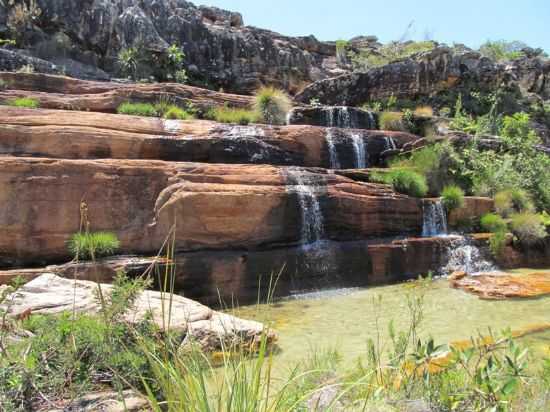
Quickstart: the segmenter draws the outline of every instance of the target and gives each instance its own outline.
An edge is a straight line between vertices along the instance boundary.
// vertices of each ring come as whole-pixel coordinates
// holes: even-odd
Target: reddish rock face
[[[91,230],[107,230],[116,232],[122,243],[122,252],[139,253],[156,253],[173,226],[177,224],[176,239],[178,250],[253,248],[302,242],[302,219],[299,198],[302,188],[288,182],[289,169],[270,166],[220,165],[131,160],[62,160],[2,157],[0,161],[0,226],[4,229],[0,238],[0,252],[2,265],[52,261],[67,258],[66,242],[80,227],[80,202],[87,202]],[[395,194],[385,186],[361,183],[317,169],[297,170],[316,183],[312,189],[323,216],[325,237],[332,239],[354,239],[419,232],[422,216],[418,200]]]
[[[450,227],[458,227],[466,225],[470,225],[477,226],[480,217],[494,210],[494,203],[493,199],[484,197],[465,197],[463,207],[454,210],[449,214],[448,221]]]
[[[234,107],[245,108],[250,106],[252,102],[252,97],[243,95],[216,92],[206,89],[174,83],[136,84],[101,82],[80,80],[67,77],[33,73],[28,74],[24,73],[2,72],[0,78],[7,86],[7,90],[0,90],[0,102],[5,102],[18,97],[30,97],[39,101],[41,107],[49,109],[59,109],[115,113],[120,104],[128,101],[157,103],[160,97],[168,99],[175,104],[192,104],[204,111],[212,107],[227,105]]]
[[[242,126],[221,124],[202,120],[182,121],[87,112],[35,109],[22,109],[0,106],[0,154],[75,159],[117,158],[124,159],[153,159],[175,161],[194,161],[216,163],[255,163],[328,167],[330,162],[327,144],[327,129],[313,126],[288,126],[274,127],[263,125]],[[341,167],[355,167],[354,147],[350,135],[355,135],[363,140],[366,158],[370,164],[380,164],[390,138],[397,148],[419,137],[410,134],[362,130],[339,130],[334,134],[334,144],[340,156]]]

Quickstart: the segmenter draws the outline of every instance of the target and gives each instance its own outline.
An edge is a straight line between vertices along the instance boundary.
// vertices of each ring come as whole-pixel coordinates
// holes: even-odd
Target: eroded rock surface
[[[132,309],[125,316],[127,322],[138,323],[148,317],[162,329],[169,329],[185,337],[184,344],[198,343],[204,350],[212,351],[235,345],[249,345],[259,342],[264,332],[272,342],[276,337],[273,332],[266,331],[261,323],[240,319],[230,315],[214,311],[198,302],[176,295],[170,297],[155,291],[146,290],[141,293],[136,300]],[[22,315],[41,314],[57,314],[73,310],[79,313],[98,313],[101,308],[97,298],[98,284],[94,282],[66,279],[46,273],[17,289],[9,306],[2,308],[7,310],[9,316],[18,317]],[[108,296],[113,286],[102,283],[101,288],[104,296]],[[170,322],[167,322],[171,307]]]
[[[462,276],[456,276],[450,279],[451,286],[455,288],[459,288],[476,295],[483,299],[490,299],[495,300],[511,298],[531,298],[550,294],[550,273],[535,273],[524,275],[514,275],[498,272],[484,273],[473,276],[469,276],[465,274]]]
[[[145,2],[138,0],[118,0],[106,2],[69,2],[54,0],[37,0],[36,4],[41,11],[40,17],[25,32],[16,34],[25,38],[29,49],[34,53],[55,61],[62,56],[85,65],[98,67],[110,73],[117,73],[116,57],[121,50],[130,47],[138,47],[147,54],[155,55],[162,52],[173,43],[179,43],[186,55],[187,70],[192,77],[200,81],[235,91],[254,91],[261,83],[272,84],[291,90],[296,90],[304,84],[338,72],[338,68],[333,68],[336,58],[336,44],[323,43],[312,37],[288,37],[270,31],[244,25],[240,14],[209,7],[198,7],[184,0]],[[5,27],[9,14],[1,4],[0,25]],[[79,76],[83,71],[75,69],[70,75]],[[69,71],[73,67],[65,63]]]
[[[63,160],[16,157],[0,157],[0,225],[3,229],[0,239],[0,259],[2,265],[49,262],[69,258],[66,243],[70,236],[80,229],[80,202],[87,202],[91,230],[106,230],[115,232],[121,241],[121,253],[156,254],[172,227],[177,224],[176,243],[180,251],[215,249],[254,248],[304,242],[304,230],[317,223],[304,219],[302,204],[305,198],[317,200],[322,217],[323,238],[341,240],[418,233],[422,224],[422,213],[418,200],[394,193],[387,186],[359,182],[318,169],[287,168],[262,165],[224,165],[134,160]]]
[[[215,123],[208,121],[182,121],[98,113],[37,109],[22,109],[0,106],[0,154],[8,155],[74,159],[116,158],[121,159],[153,159],[173,161],[192,161],[216,163],[244,163],[330,167],[329,138],[339,159],[340,167],[356,167],[358,154],[357,140],[361,143],[360,149],[364,165],[380,165],[384,160],[384,152],[390,148],[398,148],[420,138],[407,133],[359,130],[329,129],[311,126],[286,126],[274,127],[262,125],[241,126]]]

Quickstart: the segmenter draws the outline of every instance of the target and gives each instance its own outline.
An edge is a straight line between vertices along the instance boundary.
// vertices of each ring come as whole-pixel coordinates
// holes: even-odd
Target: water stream
[[[430,237],[447,235],[448,233],[447,219],[446,212],[441,200],[424,200],[422,204],[423,210],[423,224],[422,237]]]
[[[330,128],[327,128],[325,135],[328,150],[329,154],[330,166],[331,169],[340,169],[340,163],[339,159],[334,140],[334,129]]]
[[[270,322],[279,334],[280,353],[276,355],[275,364],[282,368],[287,368],[311,355],[312,349],[337,349],[343,357],[345,364],[354,362],[358,357],[365,357],[367,339],[376,337],[378,323],[383,342],[388,343],[388,323],[393,320],[396,330],[404,330],[408,323],[407,295],[413,291],[413,283],[358,289],[345,289],[307,294],[270,305],[249,306],[237,309],[237,315],[247,318]],[[480,332],[486,334],[489,327],[498,332],[509,327],[513,330],[522,330],[532,325],[550,322],[550,296],[536,299],[493,301],[482,300],[471,294],[449,287],[447,279],[432,281],[425,292],[424,305],[424,320],[420,332],[423,337],[432,336],[438,344],[464,340]],[[530,336],[530,340],[541,344],[541,335]],[[378,296],[383,300],[378,304],[373,303]],[[545,338],[548,345],[548,333]]]
[[[297,194],[302,219],[301,224],[301,240],[303,244],[313,243],[322,239],[324,232],[324,226],[323,217],[317,195],[317,183],[313,180],[314,175],[297,168],[289,168],[287,171],[287,190]]]
[[[355,133],[350,136],[352,140],[355,155],[356,163],[356,168],[362,169],[367,167],[366,154],[367,149],[366,148],[365,142],[363,138],[360,134]]]
[[[449,249],[448,264],[443,268],[443,272],[449,274],[458,271],[463,271],[469,274],[473,274],[481,272],[488,272],[497,270],[494,264],[484,257],[478,247],[475,246],[469,238],[461,237],[457,240],[453,241]]]

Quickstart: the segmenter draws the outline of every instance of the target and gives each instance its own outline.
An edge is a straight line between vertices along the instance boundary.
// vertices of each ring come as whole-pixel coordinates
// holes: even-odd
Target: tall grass
[[[250,110],[225,107],[220,107],[211,109],[206,113],[205,118],[216,121],[222,123],[226,123],[243,125],[247,125],[251,123],[255,123],[259,121],[260,117],[257,112]]]
[[[81,259],[93,259],[100,257],[112,255],[118,250],[120,243],[115,233],[107,232],[79,232],[72,236],[68,243],[68,248],[71,253]]]
[[[271,87],[264,87],[257,91],[254,101],[254,108],[266,124],[281,125],[286,124],[286,117],[292,106],[291,100],[284,91]]]

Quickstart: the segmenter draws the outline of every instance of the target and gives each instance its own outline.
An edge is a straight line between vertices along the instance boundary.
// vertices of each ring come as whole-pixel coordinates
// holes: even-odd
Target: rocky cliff
[[[147,1],[139,0],[85,1],[37,0],[33,10],[22,0],[0,3],[0,33],[8,38],[18,38],[25,49],[16,54],[2,53],[0,57],[1,68],[13,70],[25,64],[34,64],[25,56],[29,54],[43,59],[36,69],[56,70],[43,61],[53,62],[57,69],[75,77],[103,79],[117,73],[117,55],[123,48],[136,47],[151,54],[160,53],[173,44],[180,44],[185,53],[188,73],[197,81],[204,82],[216,88],[222,87],[231,91],[249,92],[266,83],[292,90],[297,90],[308,83],[342,72],[336,65],[336,45],[318,41],[313,36],[295,38],[245,25],[240,14],[211,7],[198,7],[188,1],[180,0]],[[23,4],[30,18],[20,23],[14,16],[17,4]]]

